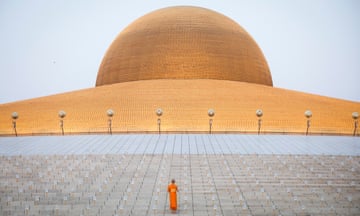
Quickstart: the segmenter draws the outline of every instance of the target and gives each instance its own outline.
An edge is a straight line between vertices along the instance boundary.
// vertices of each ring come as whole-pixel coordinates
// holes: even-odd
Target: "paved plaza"
[[[0,161],[2,169],[0,173],[0,215],[166,215],[360,215],[360,139],[356,137],[262,135],[241,135],[147,134],[130,135],[45,136],[29,137],[0,137]],[[175,178],[179,187],[178,200],[179,207],[177,212],[170,212],[168,201],[167,186],[171,178]]]

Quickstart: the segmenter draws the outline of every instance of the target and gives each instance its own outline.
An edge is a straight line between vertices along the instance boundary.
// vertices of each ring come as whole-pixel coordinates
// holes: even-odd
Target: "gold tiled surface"
[[[240,81],[267,85],[272,86],[272,80],[269,68],[262,52],[251,36],[238,24],[222,14],[207,9],[196,7],[170,7],[150,13],[136,20],[121,32],[116,38],[108,49],[101,64],[98,74],[96,86],[131,81],[157,79],[214,79]]]
[[[126,154],[96,155],[64,155],[0,156],[1,169],[0,174],[0,214],[5,216],[18,215],[118,215],[228,215],[360,215],[359,168],[360,157],[356,156],[290,155],[191,154]],[[175,178],[179,187],[178,200],[178,210],[176,214],[169,211],[167,185],[171,178]]]
[[[107,132],[108,121],[105,111],[110,108],[115,111],[112,127],[114,132],[156,132],[158,128],[155,110],[160,107],[165,112],[161,118],[161,130],[171,132],[209,132],[209,118],[206,111],[212,107],[215,111],[212,130],[216,132],[257,132],[257,118],[254,112],[261,107],[263,111],[261,133],[305,133],[306,125],[305,110],[310,109],[313,113],[309,133],[352,134],[354,127],[354,123],[351,116],[352,112],[360,112],[360,103],[325,97],[249,83],[215,80],[149,80],[143,81],[121,83],[39,98],[0,105],[0,135],[13,134],[11,113],[15,111],[19,113],[19,118],[17,122],[17,130],[19,134],[40,133],[61,133],[58,114],[58,110],[63,110],[68,114],[64,119],[64,133],[80,133]]]

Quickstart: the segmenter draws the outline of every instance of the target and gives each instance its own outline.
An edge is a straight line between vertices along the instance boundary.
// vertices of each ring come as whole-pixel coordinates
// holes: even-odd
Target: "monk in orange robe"
[[[170,204],[170,209],[173,210],[177,210],[177,196],[178,188],[176,184],[175,185],[175,181],[176,180],[172,179],[171,184],[168,185],[169,198]]]

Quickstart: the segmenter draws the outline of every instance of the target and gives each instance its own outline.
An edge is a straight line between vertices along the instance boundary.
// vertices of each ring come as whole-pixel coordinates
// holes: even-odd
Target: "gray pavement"
[[[0,174],[0,215],[227,215],[360,215],[360,169],[359,138],[344,137],[227,135],[155,135],[145,135],[34,137],[0,138],[0,163],[2,168]],[[179,208],[177,212],[170,212],[168,203],[167,185],[172,178],[176,179],[179,189],[178,198]]]
[[[360,155],[360,137],[338,136],[310,136],[288,135],[253,135],[215,134],[211,135],[205,134],[134,134],[130,135],[85,135],[63,136],[40,136],[18,137],[0,137],[0,155],[28,155],[77,154],[185,154],[268,154],[327,155]]]

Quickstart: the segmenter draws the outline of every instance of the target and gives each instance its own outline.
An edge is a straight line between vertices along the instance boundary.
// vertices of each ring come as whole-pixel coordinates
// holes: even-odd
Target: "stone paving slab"
[[[338,215],[360,215],[360,156],[291,155],[225,154],[209,155],[183,154],[131,154],[62,155],[48,155],[0,156],[1,169],[0,174],[0,215],[147,215]],[[175,177],[179,188],[178,198],[179,210],[174,213],[169,210],[167,188],[169,180]]]
[[[0,138],[0,215],[360,215],[360,156],[358,152],[359,138],[353,137],[278,136],[224,135],[160,135],[153,134],[147,135],[81,136]],[[175,178],[179,187],[178,200],[179,208],[177,212],[170,212],[168,202],[167,186],[171,178]],[[281,141],[282,149],[275,144]],[[309,148],[309,142],[314,149]]]
[[[360,155],[360,137],[340,136],[311,136],[289,135],[253,135],[231,134],[144,134],[128,134],[126,135],[85,135],[63,136],[41,136],[19,137],[0,137],[0,155],[35,155],[70,154],[68,155],[79,154],[266,154],[289,155]]]

